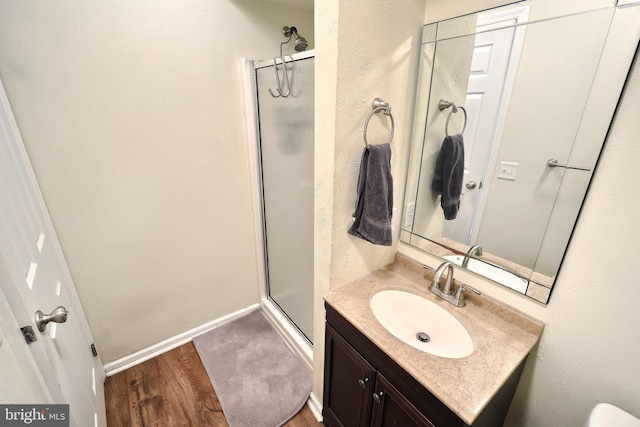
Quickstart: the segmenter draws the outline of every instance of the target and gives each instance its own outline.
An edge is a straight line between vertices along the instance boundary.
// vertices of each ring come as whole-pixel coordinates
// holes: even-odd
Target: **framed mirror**
[[[401,241],[438,256],[542,302],[547,303],[592,177],[637,46],[640,32],[640,4],[603,8],[554,17],[537,17],[530,1],[510,5],[424,26],[410,160],[402,222]],[[446,194],[433,186],[437,162],[439,180],[444,175]],[[455,137],[461,140],[463,156],[451,148]]]

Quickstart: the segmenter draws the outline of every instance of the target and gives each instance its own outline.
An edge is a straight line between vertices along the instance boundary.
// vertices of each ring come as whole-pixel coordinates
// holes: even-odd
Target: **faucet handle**
[[[457,290],[454,297],[454,304],[459,307],[464,307],[466,304],[464,292],[466,289],[470,290],[478,295],[481,295],[481,292],[473,287],[465,284],[461,284],[457,289]]]

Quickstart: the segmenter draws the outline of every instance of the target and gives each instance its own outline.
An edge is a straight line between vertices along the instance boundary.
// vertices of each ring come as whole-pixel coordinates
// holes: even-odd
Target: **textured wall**
[[[338,53],[338,30],[339,8],[338,2],[318,2],[314,11],[316,49],[315,68],[323,72],[315,74],[315,118],[314,201],[314,301],[313,394],[322,403],[322,391],[323,383],[325,314],[323,297],[331,288],[332,237],[334,192],[334,155],[335,143],[337,63]]]
[[[504,5],[511,2],[507,0],[487,0],[465,1],[458,1],[454,2],[447,0],[426,0],[425,18],[424,23],[430,23],[461,16],[483,10]]]
[[[332,286],[348,282],[392,261],[396,249],[376,246],[347,234],[347,229],[351,226],[356,197],[356,186],[362,152],[364,148],[363,125],[371,110],[371,101],[378,96],[391,104],[395,122],[395,132],[392,144],[392,168],[396,213],[393,226],[398,229],[404,183],[413,106],[412,90],[415,86],[421,26],[423,2],[419,0],[405,0],[401,5],[392,1],[378,1],[373,3],[364,1],[341,2],[339,21],[349,24],[339,26],[336,95],[334,192],[332,238],[332,261],[331,282]],[[384,143],[389,139],[390,119],[379,113],[370,121],[367,136],[369,143]]]
[[[425,23],[430,23],[448,19],[491,8],[518,2],[510,0],[476,0],[472,1],[468,0],[453,1],[447,0],[426,0]],[[551,17],[567,15],[579,12],[612,6],[614,2],[607,0],[591,0],[587,1],[579,0],[564,0],[560,2],[551,0],[531,0],[522,3],[527,4],[531,4],[533,8],[529,18],[531,20],[545,19]]]
[[[380,97],[391,104],[396,126],[392,147],[392,168],[396,213],[394,224],[398,230],[406,168],[415,83],[424,4],[424,0],[380,1],[357,0],[337,2],[317,2],[315,11],[317,48],[316,69],[323,72],[316,74],[316,131],[315,282],[316,286],[314,352],[314,395],[321,397],[324,342],[324,310],[321,298],[329,289],[373,271],[391,262],[396,248],[376,246],[347,234],[351,224],[356,195],[356,185],[363,147],[363,126],[375,97]],[[389,135],[389,118],[380,114],[370,120],[367,138],[370,143],[385,143]]]
[[[282,26],[295,24],[312,44],[313,17],[310,13],[263,2],[201,0],[138,2],[88,2],[76,0],[49,2],[11,0],[0,4],[0,76],[4,83],[104,362],[109,362],[218,317],[257,302],[258,296],[243,91],[240,57],[263,59],[279,55]]]

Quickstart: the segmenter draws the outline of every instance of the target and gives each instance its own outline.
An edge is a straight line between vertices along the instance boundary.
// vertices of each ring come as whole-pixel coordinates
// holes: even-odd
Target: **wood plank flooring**
[[[105,384],[105,392],[108,427],[229,427],[217,397],[193,344],[191,342],[108,378]],[[292,419],[284,427],[316,427],[324,425],[317,421],[307,405]]]

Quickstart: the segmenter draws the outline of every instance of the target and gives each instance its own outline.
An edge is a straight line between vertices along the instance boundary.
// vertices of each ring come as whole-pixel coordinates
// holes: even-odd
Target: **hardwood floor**
[[[108,427],[149,427],[153,426],[170,427],[227,427],[228,425],[217,397],[204,368],[192,343],[189,343],[108,378],[105,384],[105,392]],[[307,405],[292,419],[283,426],[287,427],[316,427],[324,425],[316,420]]]

